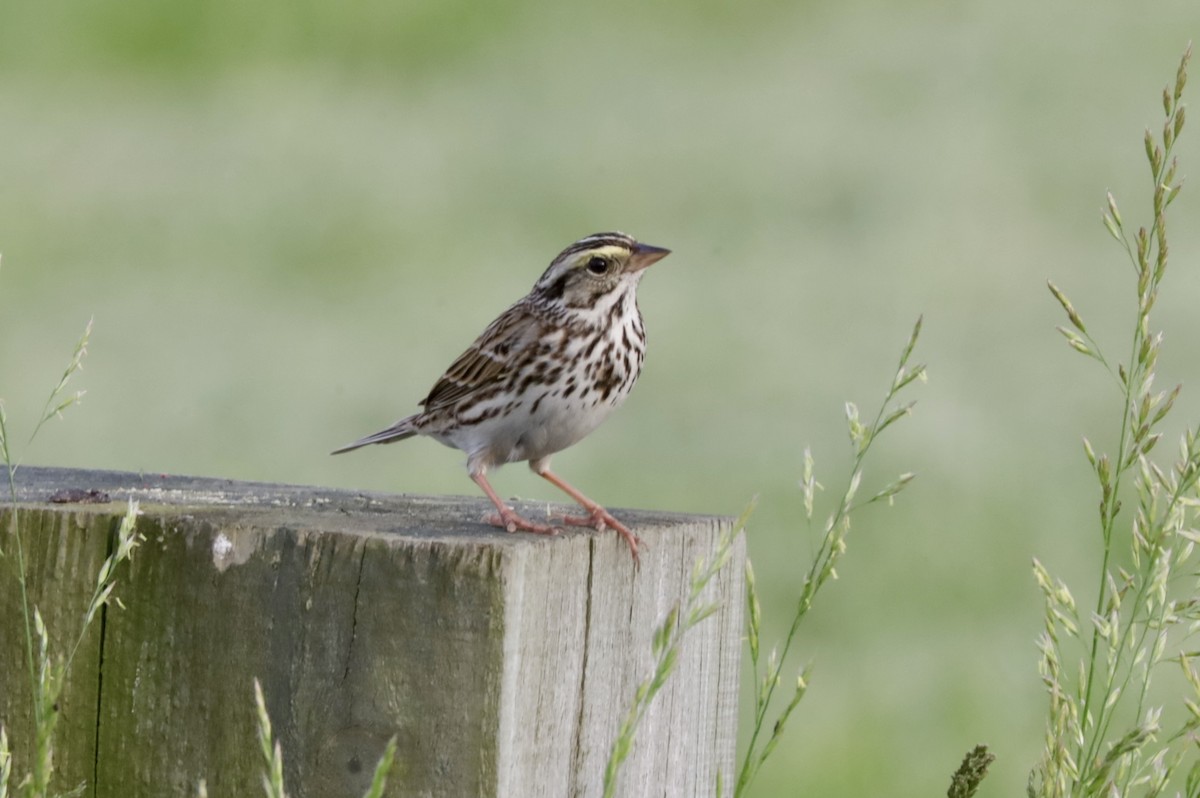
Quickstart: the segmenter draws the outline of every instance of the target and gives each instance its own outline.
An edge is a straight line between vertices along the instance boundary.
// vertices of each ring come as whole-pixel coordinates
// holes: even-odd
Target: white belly
[[[596,429],[625,398],[625,393],[609,397],[609,401],[597,402],[595,395],[582,397],[554,395],[563,389],[557,386],[536,393],[516,403],[510,408],[477,424],[457,426],[453,429],[432,434],[441,443],[466,452],[471,460],[482,456],[489,466],[543,458],[574,445]]]

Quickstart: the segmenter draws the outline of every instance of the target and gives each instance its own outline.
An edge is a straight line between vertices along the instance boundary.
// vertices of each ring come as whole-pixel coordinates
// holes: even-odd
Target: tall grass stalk
[[[1108,193],[1101,219],[1110,235],[1122,246],[1133,268],[1136,304],[1126,360],[1113,364],[1065,293],[1051,281],[1049,289],[1066,314],[1069,324],[1058,328],[1072,349],[1097,362],[1112,375],[1122,403],[1115,454],[1098,453],[1086,437],[1083,449],[1098,482],[1100,498],[1098,523],[1102,553],[1093,611],[1082,619],[1071,590],[1035,558],[1032,569],[1045,601],[1045,629],[1039,641],[1039,670],[1050,699],[1044,751],[1030,775],[1027,793],[1032,797],[1160,795],[1172,784],[1189,796],[1200,796],[1200,761],[1196,747],[1200,721],[1200,679],[1193,664],[1193,636],[1200,627],[1200,562],[1195,555],[1197,510],[1200,506],[1200,439],[1195,429],[1184,432],[1174,463],[1161,465],[1151,454],[1163,436],[1159,429],[1182,390],[1156,391],[1154,384],[1163,335],[1150,320],[1168,266],[1167,211],[1180,192],[1174,148],[1184,127],[1185,113],[1181,100],[1191,53],[1190,44],[1180,60],[1173,85],[1163,91],[1164,123],[1158,135],[1147,129],[1143,142],[1152,180],[1151,223],[1130,234],[1113,195]],[[1178,674],[1170,692],[1151,691],[1153,678],[1165,671]],[[1162,697],[1179,695],[1169,704],[1158,704]],[[1068,662],[1078,648],[1077,668]]]
[[[947,792],[948,798],[972,798],[976,793],[991,764],[995,758],[985,745],[977,745],[965,755],[959,767],[952,776],[950,786]]]
[[[117,531],[116,546],[101,566],[77,636],[70,644],[65,655],[52,653],[49,633],[40,612],[30,601],[26,554],[20,531],[16,476],[20,461],[11,447],[10,429],[2,400],[0,400],[0,457],[4,462],[9,494],[9,537],[13,542],[13,556],[8,558],[0,548],[0,556],[6,559],[18,584],[31,703],[32,727],[28,732],[33,741],[33,756],[26,774],[16,786],[16,795],[22,798],[44,798],[51,795],[51,784],[54,773],[54,737],[59,716],[58,703],[68,674],[89,627],[113,596],[118,565],[130,558],[141,538],[136,531],[136,519],[140,512],[137,503],[131,500]],[[27,441],[25,449],[30,447],[45,423],[80,401],[84,392],[66,393],[68,383],[82,367],[92,329],[90,320],[55,388],[50,393]],[[0,798],[6,798],[10,790],[14,764],[6,730],[0,725]],[[81,784],[66,793],[54,793],[61,798],[82,794],[85,785]]]
[[[15,478],[20,462],[10,447],[10,437],[4,403],[0,397],[0,456],[4,460],[10,503],[12,510],[9,517],[11,537],[15,551],[15,576],[18,582],[27,657],[27,666],[34,705],[38,702],[36,670],[34,660],[33,612],[29,601],[27,581],[27,571],[24,548],[17,522],[17,499]],[[70,395],[65,394],[66,387],[74,374],[81,369],[94,323],[90,320],[57,384],[47,398],[41,414],[26,443],[26,450],[31,445],[44,424],[52,418],[61,418],[63,411],[82,400],[84,392],[80,391]],[[5,553],[0,547],[0,557]]]
[[[0,725],[0,798],[8,798],[12,766],[12,758],[6,730]]]
[[[761,609],[752,566],[748,558],[746,565],[748,614],[747,638],[752,669],[756,682],[753,724],[734,792],[735,796],[742,796],[781,739],[790,717],[804,696],[808,687],[809,665],[804,665],[798,670],[788,702],[776,715],[764,740],[764,735],[777,690],[781,686],[783,670],[799,629],[823,586],[837,576],[836,565],[845,551],[852,515],[863,507],[882,501],[890,502],[913,480],[914,474],[905,473],[867,498],[858,498],[868,454],[880,434],[897,421],[910,414],[915,402],[896,403],[901,393],[915,381],[926,379],[925,365],[909,363],[923,326],[919,317],[902,351],[896,372],[872,421],[863,424],[857,406],[849,402],[845,405],[847,425],[854,456],[844,490],[824,522],[816,554],[802,581],[791,623],[782,645],[773,648],[765,664],[760,662]],[[816,481],[814,460],[810,450],[805,449],[801,486],[807,525],[812,528],[818,490],[823,487]]]
[[[732,527],[722,532],[711,556],[697,560],[690,576],[688,593],[685,599],[672,608],[655,631],[652,639],[653,671],[636,689],[633,703],[624,720],[610,752],[604,775],[604,798],[615,797],[620,768],[632,750],[637,729],[647,710],[674,670],[684,637],[693,628],[715,613],[721,604],[706,599],[703,594],[709,583],[727,564],[732,554],[733,542],[745,527],[753,508],[753,503],[743,511]]]

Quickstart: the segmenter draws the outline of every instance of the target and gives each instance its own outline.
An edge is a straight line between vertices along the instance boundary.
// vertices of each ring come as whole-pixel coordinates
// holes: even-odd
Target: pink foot
[[[565,515],[560,519],[564,524],[589,527],[601,532],[611,528],[621,535],[628,544],[635,564],[639,564],[639,546],[646,545],[624,525],[603,508],[596,505],[586,516],[579,516]]]
[[[555,535],[559,534],[560,530],[550,525],[536,523],[528,520],[518,514],[510,508],[506,507],[497,514],[490,514],[484,517],[484,522],[496,526],[503,528],[509,533],[513,533],[519,530],[539,534]]]

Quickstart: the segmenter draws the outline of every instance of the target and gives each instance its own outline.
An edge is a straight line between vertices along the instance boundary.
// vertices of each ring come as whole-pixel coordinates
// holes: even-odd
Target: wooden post
[[[141,502],[140,532],[146,537],[116,590],[125,607],[110,606],[90,629],[75,659],[60,706],[58,784],[65,790],[85,780],[93,798],[192,796],[203,777],[212,797],[257,794],[262,766],[254,722],[252,678],[260,678],[283,755],[289,794],[295,798],[361,797],[387,739],[396,734],[400,745],[387,796],[589,797],[601,795],[604,765],[638,683],[651,673],[651,635],[668,610],[686,594],[694,562],[710,554],[729,519],[633,511],[616,512],[649,544],[638,571],[617,534],[568,531],[554,538],[493,530],[480,522],[489,505],[482,499],[375,494],[208,479],[25,467],[19,471],[19,525],[28,561],[30,595],[50,627],[56,651],[75,638],[101,562],[107,556],[128,497]],[[722,609],[688,634],[674,673],[646,716],[622,773],[618,795],[712,796],[719,769],[728,785],[734,775],[745,544],[737,539],[732,560],[708,589]],[[8,506],[0,516],[0,712],[17,754],[18,774],[30,755],[30,696]],[[523,514],[545,514],[545,504],[518,503]]]

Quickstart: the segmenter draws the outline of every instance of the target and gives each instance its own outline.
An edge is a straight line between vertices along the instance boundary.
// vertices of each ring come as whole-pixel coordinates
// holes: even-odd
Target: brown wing
[[[522,351],[537,341],[540,322],[522,302],[510,308],[493,322],[468,349],[454,361],[421,403],[427,412],[453,404],[482,388],[504,379],[510,372],[511,365],[518,360]]]

